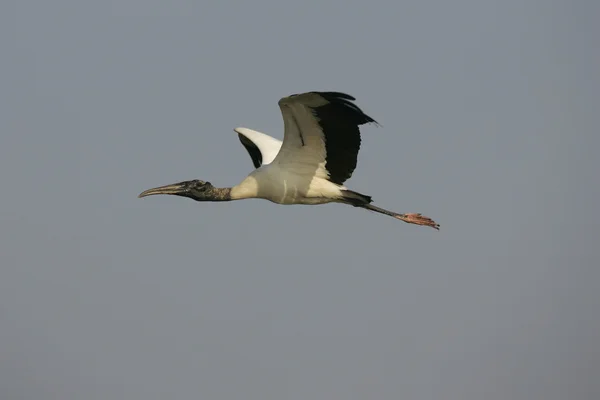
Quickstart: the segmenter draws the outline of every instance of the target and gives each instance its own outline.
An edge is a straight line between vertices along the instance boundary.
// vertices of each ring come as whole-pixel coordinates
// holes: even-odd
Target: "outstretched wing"
[[[258,168],[262,165],[270,164],[276,157],[282,145],[282,141],[281,141],[266,134],[247,128],[240,127],[233,130],[238,134],[238,136],[242,144],[246,149],[250,156],[255,167]]]
[[[376,123],[376,121],[367,115],[356,105],[352,102],[355,98],[347,94],[336,92],[310,92],[282,98],[278,103],[283,116],[285,132],[282,146],[273,162],[300,173],[311,174],[323,178],[340,185],[351,176],[357,164],[357,157],[361,142],[359,126],[368,123]]]

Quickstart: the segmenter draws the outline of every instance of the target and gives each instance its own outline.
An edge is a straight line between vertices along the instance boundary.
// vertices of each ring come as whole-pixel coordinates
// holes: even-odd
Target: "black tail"
[[[372,202],[371,196],[364,195],[360,193],[349,190],[343,190],[342,192],[344,201],[353,206],[360,207],[367,205]]]

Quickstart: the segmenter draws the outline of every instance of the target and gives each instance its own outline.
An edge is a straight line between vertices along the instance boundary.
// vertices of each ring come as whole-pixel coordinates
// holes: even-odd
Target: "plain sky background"
[[[1,400],[310,399],[574,400],[600,398],[600,187],[599,136],[600,6],[594,1],[457,0],[453,1],[259,1],[211,2],[196,0],[40,1],[12,0],[0,5],[0,396]],[[253,167],[232,128],[243,125],[282,138],[283,125],[277,103],[282,96],[311,90],[337,90],[354,95],[359,106],[383,125],[365,127],[358,167],[348,186],[374,197],[375,204],[400,212],[421,212],[442,224],[440,233],[342,205],[281,206],[260,200],[207,205],[172,196],[137,199],[143,189],[198,177],[221,187],[237,184]]]

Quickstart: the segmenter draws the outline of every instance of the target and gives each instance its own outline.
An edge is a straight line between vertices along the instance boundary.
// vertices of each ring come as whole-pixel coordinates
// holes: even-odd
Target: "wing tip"
[[[314,93],[320,95],[326,99],[326,100],[331,101],[329,98],[341,99],[344,100],[354,101],[357,99],[351,95],[348,94],[343,92],[332,91],[328,91],[318,92],[316,91],[312,93]]]
[[[381,126],[377,121],[368,115],[354,102],[357,99],[348,94],[340,92],[318,92],[318,94],[330,103],[336,104],[342,107],[351,113],[355,119],[355,123],[359,125],[373,123],[378,126]]]
[[[304,97],[303,101],[310,107],[317,108],[330,104],[339,107],[351,116],[356,124],[360,125],[372,123],[380,127],[380,123],[370,116],[364,113],[360,107],[355,103],[356,98],[348,93],[335,91],[308,91],[310,92],[297,93],[281,98],[278,103],[280,107],[281,107],[294,100]],[[311,95],[318,96],[319,101],[313,97],[312,100],[309,100]]]

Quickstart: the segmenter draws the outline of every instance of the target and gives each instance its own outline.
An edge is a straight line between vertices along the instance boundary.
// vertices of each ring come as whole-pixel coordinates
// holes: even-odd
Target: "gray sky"
[[[184,0],[50,1],[13,0],[0,5],[1,72],[0,77],[0,398],[5,399],[245,399],[337,399],[552,400],[600,398],[600,283],[598,152],[600,52],[597,45],[599,5],[590,1],[356,1],[352,0],[213,2]],[[283,96],[310,90],[336,90],[354,94],[360,107],[383,125],[365,128],[358,167],[348,186],[373,197],[377,205],[400,212],[421,212],[441,223],[441,231],[407,225],[393,219],[345,206],[280,206],[260,200],[208,205],[170,196],[136,199],[139,192],[150,187],[199,177],[221,187],[237,184],[253,167],[232,129],[243,125],[282,138],[283,124],[276,102]]]

